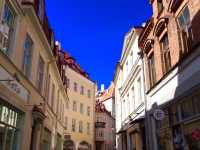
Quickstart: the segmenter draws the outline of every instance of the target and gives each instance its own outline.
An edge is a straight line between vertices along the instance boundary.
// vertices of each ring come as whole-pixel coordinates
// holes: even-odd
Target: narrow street
[[[137,1],[131,0],[88,0],[84,1],[78,0],[0,0],[0,150],[200,150],[200,0],[141,0]]]

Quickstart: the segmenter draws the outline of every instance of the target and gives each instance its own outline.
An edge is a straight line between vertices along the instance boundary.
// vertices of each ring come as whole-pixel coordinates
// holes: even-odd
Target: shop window
[[[196,114],[200,114],[200,95],[197,95],[193,97],[193,103],[195,108],[195,112]]]
[[[19,147],[20,141],[20,130],[22,122],[22,114],[8,107],[1,104],[0,105],[0,149],[4,150],[8,150],[12,149],[13,150],[17,150],[17,147]]]
[[[187,99],[183,101],[185,102],[181,103],[181,109],[182,119],[185,119],[190,117],[194,115],[193,103],[192,102],[191,98],[189,99]]]
[[[47,129],[45,128],[43,132],[43,139],[42,146],[42,150],[51,150],[51,132]]]
[[[63,150],[61,149],[62,147],[62,138],[60,134],[57,134],[56,148],[56,150]]]
[[[161,46],[162,61],[162,63],[164,74],[168,72],[171,68],[171,59],[169,45],[168,34],[165,34],[162,38],[160,42]]]
[[[5,3],[4,9],[2,22],[0,24],[0,50],[4,52],[6,54],[8,54],[8,52],[10,41],[12,35],[14,30],[13,30],[15,15],[14,17],[14,13],[7,3]]]
[[[130,133],[130,144],[131,150],[136,150],[136,134],[134,133]]]

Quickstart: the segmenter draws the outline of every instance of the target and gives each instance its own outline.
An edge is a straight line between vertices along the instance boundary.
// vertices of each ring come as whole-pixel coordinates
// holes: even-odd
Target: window
[[[178,22],[181,29],[181,33],[182,49],[182,56],[183,56],[188,53],[191,48],[193,40],[193,35],[192,28],[190,26],[190,21],[191,23],[190,17],[190,13],[187,5],[180,14],[178,18]]]
[[[76,113],[77,109],[77,102],[75,101],[73,101],[73,111],[75,111]]]
[[[2,24],[0,24],[0,51],[1,49],[4,53],[8,54],[8,52],[10,37],[11,37],[13,32],[12,28],[14,24],[14,14],[8,5],[8,4],[5,3],[4,9],[3,16]]]
[[[67,78],[67,88],[70,88],[70,80],[71,79]]]
[[[178,18],[179,26],[183,29],[187,29],[189,24],[190,24],[190,13],[187,5],[180,14]]]
[[[130,58],[131,63],[131,67],[132,67],[134,62],[133,61],[133,51],[131,51]]]
[[[44,130],[42,144],[42,149],[45,150],[50,150],[51,148],[51,140],[52,140],[51,136],[51,132],[47,129],[45,128]]]
[[[127,117],[130,113],[130,106],[129,93],[127,96]]]
[[[162,12],[164,7],[163,6],[163,0],[157,0],[158,11],[158,15],[160,15]]]
[[[135,90],[133,86],[132,89],[132,108],[135,109]]]
[[[83,114],[84,112],[83,113],[84,109],[83,111],[83,105],[84,104],[80,103],[80,113]]]
[[[90,123],[87,123],[87,134],[90,134]]]
[[[43,21],[43,0],[38,0],[38,13],[37,14],[41,22]]]
[[[156,82],[156,73],[155,66],[154,53],[152,53],[148,58],[148,62],[149,76],[150,87],[152,87]]]
[[[32,40],[29,35],[26,35],[26,38],[24,44],[24,53],[23,66],[23,70],[24,74],[28,77],[30,77],[31,68],[32,54],[33,44]]]
[[[141,104],[142,100],[142,89],[141,82],[141,78],[139,78],[137,82],[138,88],[138,100],[139,106]]]
[[[66,104],[66,109],[69,109],[69,101],[67,99]]]
[[[51,77],[52,76],[48,75],[47,82],[47,86],[46,93],[47,101],[49,101],[50,95],[49,97],[50,94],[50,90],[49,92],[50,88],[51,82]]]
[[[75,132],[76,130],[76,120],[74,119],[72,119],[72,131]]]
[[[89,90],[88,89],[87,94],[88,98],[91,98],[91,91]]]
[[[68,125],[68,117],[65,117],[65,128],[67,131]]]
[[[84,88],[85,87],[81,86],[81,93],[80,91],[81,95],[84,95]]]
[[[79,132],[82,133],[83,131],[83,122],[81,121],[79,121]]]
[[[127,60],[126,65],[126,71],[128,74],[129,68],[129,66],[127,65],[129,65]]]
[[[77,92],[77,84],[78,83],[74,82],[74,91]]]
[[[44,74],[44,62],[41,56],[40,55],[38,64],[37,79],[36,84],[39,91],[42,93],[43,80]]]
[[[90,107],[88,105],[87,110],[87,115],[90,116]]]
[[[168,35],[166,34],[162,37],[161,42],[161,48],[162,58],[162,62],[164,73],[164,74],[166,73],[170,70],[171,66],[171,59],[169,47]]]
[[[19,145],[20,136],[22,121],[23,117],[21,113],[2,104],[0,104],[0,149],[3,150],[15,150]]]
[[[54,104],[55,92],[55,87],[54,83],[52,83],[52,87],[51,96],[51,104],[50,104],[53,109]]]
[[[182,118],[185,119],[194,115],[194,111],[193,104],[191,98],[188,98],[185,100],[184,101],[181,105]]]

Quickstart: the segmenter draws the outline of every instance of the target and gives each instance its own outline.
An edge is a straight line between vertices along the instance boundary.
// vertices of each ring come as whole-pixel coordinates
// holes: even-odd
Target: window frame
[[[23,46],[23,56],[22,69],[24,73],[25,76],[30,79],[31,77],[31,71],[32,67],[33,55],[34,47],[34,43],[30,35],[27,33],[25,37],[24,43]],[[30,45],[29,49],[26,49],[26,45],[27,39],[29,43],[30,41]],[[29,64],[26,64],[25,60],[29,58],[30,59],[28,63]]]

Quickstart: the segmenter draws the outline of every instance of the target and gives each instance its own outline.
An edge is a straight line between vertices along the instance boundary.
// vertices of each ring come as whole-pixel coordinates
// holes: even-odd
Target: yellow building
[[[65,116],[65,140],[64,144],[65,150],[72,149],[89,150],[93,150],[94,148],[94,117],[95,100],[96,84],[92,81],[89,78],[87,74],[80,67],[75,61],[74,58],[73,58],[63,51],[59,49],[59,53],[61,65],[61,67],[64,71],[65,77],[67,77],[66,84],[67,82],[67,91],[69,98],[69,102],[67,106],[67,110]]]
[[[32,1],[34,0],[0,0],[0,82],[0,145],[1,149],[26,150],[48,150],[52,149],[61,150],[63,146],[64,124],[64,115],[65,107],[68,101],[66,91],[60,76],[54,56],[52,52],[54,48],[54,38],[53,33],[48,24],[48,19],[45,10],[44,0]]]

